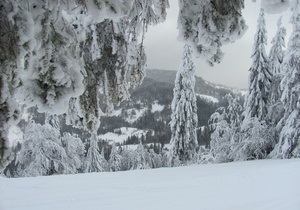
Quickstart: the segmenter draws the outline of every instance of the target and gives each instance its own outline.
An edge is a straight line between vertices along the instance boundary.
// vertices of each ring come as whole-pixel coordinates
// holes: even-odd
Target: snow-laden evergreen
[[[267,158],[270,153],[273,149],[275,144],[274,137],[274,131],[267,125],[265,121],[261,121],[257,118],[254,117],[244,122],[241,128],[241,132],[240,137],[241,141],[234,145],[232,153],[233,160],[237,161],[241,161],[257,159],[263,159]]]
[[[85,150],[85,148],[83,143],[81,139],[77,136],[73,135],[69,133],[63,133],[61,139],[63,147],[65,150],[67,157],[67,166],[65,174],[66,173],[77,173],[82,171],[83,165],[83,161]]]
[[[286,28],[282,26],[282,18],[281,16],[278,20],[277,25],[277,31],[271,42],[272,46],[270,50],[269,58],[270,62],[270,67],[273,74],[273,75],[280,74],[281,72],[281,63],[283,62],[284,54],[285,42],[286,32]]]
[[[117,103],[129,97],[128,89],[141,83],[144,76],[144,69],[146,58],[143,46],[143,39],[148,25],[154,25],[165,20],[166,16],[166,10],[169,6],[168,0],[143,1],[139,0],[109,1],[104,0],[90,1],[85,0],[81,1],[73,0],[63,1],[57,0],[33,1],[13,0],[4,0],[0,2],[1,16],[0,20],[1,34],[0,42],[1,50],[1,66],[0,106],[2,111],[0,115],[1,119],[0,130],[1,134],[0,145],[0,163],[1,169],[7,164],[10,154],[8,148],[7,131],[12,124],[19,121],[19,113],[18,102],[29,106],[37,106],[39,111],[54,114],[63,114],[67,112],[71,100],[71,119],[67,120],[76,126],[86,129],[92,133],[100,127],[99,119],[102,113],[98,105],[98,95],[99,87],[106,90],[107,95],[111,98],[113,103]],[[104,72],[108,69],[106,76]],[[106,83],[105,87],[100,85]],[[99,66],[101,70],[99,76]],[[100,30],[104,28],[108,30]]]
[[[250,68],[249,82],[249,86],[244,107],[245,107],[244,116],[244,122],[246,122],[252,118],[257,118],[261,121],[267,119],[269,100],[270,102],[270,91],[271,87],[272,75],[270,67],[270,62],[268,57],[266,54],[265,47],[267,43],[267,34],[265,22],[264,11],[265,10],[261,9],[257,23],[257,31],[255,35],[254,42],[252,57],[253,61],[252,65]]]
[[[111,172],[116,172],[121,170],[122,164],[122,157],[119,153],[119,151],[115,143],[113,143],[111,151],[108,162],[109,163],[109,167]]]
[[[278,124],[278,129],[280,129],[279,142],[276,146],[274,153],[275,157],[283,158],[300,157],[300,38],[300,0],[295,0],[293,8],[293,14],[291,20],[293,27],[291,35],[288,42],[288,46],[286,52],[282,65],[282,72],[284,75],[281,84],[282,94],[281,99],[285,112],[283,117]]]
[[[274,37],[271,42],[272,46],[269,54],[270,66],[273,77],[272,78],[271,99],[271,104],[274,105],[279,101],[281,96],[280,83],[282,78],[281,69],[281,64],[283,61],[284,56],[285,40],[286,32],[286,28],[282,26],[282,19],[281,17],[278,21],[277,26],[277,31],[275,36]]]
[[[274,141],[273,130],[269,125],[268,115],[270,107],[270,98],[271,90],[272,74],[270,66],[270,62],[265,50],[265,46],[267,43],[267,34],[265,22],[265,16],[264,9],[261,9],[257,23],[257,31],[255,35],[252,57],[253,61],[250,71],[249,78],[249,86],[244,105],[243,120],[240,129],[239,139],[232,152],[235,160],[240,160],[259,159],[266,158],[267,156],[272,150],[274,146]]]
[[[268,117],[270,121],[270,125],[273,127],[276,127],[277,123],[280,121],[283,116],[284,110],[283,105],[280,99],[281,97],[282,91],[280,87],[280,84],[283,77],[283,73],[281,71],[282,66],[280,65],[282,64],[285,53],[284,48],[285,50],[285,41],[286,31],[285,27],[282,26],[282,17],[280,17],[277,23],[277,31],[271,42],[272,45],[271,48],[269,55],[271,71],[272,71],[272,78],[271,91]],[[275,136],[277,142],[278,139],[278,129],[275,128],[274,131],[275,131]]]
[[[227,115],[226,111],[224,107],[220,107],[222,108],[217,109],[215,113],[210,117],[210,126],[213,131],[211,135],[211,139],[210,144],[211,149],[210,151],[212,155],[215,159],[215,162],[230,162],[231,160],[230,156],[231,152],[232,142],[231,143],[231,138],[233,135],[232,131],[229,124],[226,119]]]
[[[164,166],[163,157],[162,159],[162,154],[156,154],[153,149],[150,149],[149,154],[149,162],[150,168],[157,168],[162,167]]]
[[[0,103],[0,165],[0,171],[6,167],[13,157],[12,154],[8,139],[8,132],[11,125],[17,124],[20,118],[21,112],[17,100],[13,97],[15,93],[16,89],[20,84],[20,80],[18,74],[16,66],[15,57],[16,51],[18,44],[15,37],[11,35],[17,33],[17,32],[12,22],[8,20],[9,14],[11,11],[13,6],[10,0],[4,0],[0,2],[0,28],[1,32],[0,41]]]
[[[92,134],[89,142],[90,146],[88,150],[87,155],[85,159],[84,170],[84,172],[103,172],[108,170],[107,166],[107,162],[105,158],[104,159],[104,154],[103,150],[101,155],[99,149],[98,144],[98,140],[96,134]]]
[[[210,153],[212,156],[214,162],[229,162],[234,160],[234,155],[233,151],[236,146],[240,143],[240,138],[241,138],[240,134],[241,114],[243,109],[239,102],[239,97],[234,97],[230,94],[224,96],[228,102],[228,107],[221,107],[217,109],[215,113],[212,114],[209,120],[210,128],[213,131],[211,135],[210,149]]]
[[[238,130],[240,126],[242,118],[241,116],[243,109],[243,108],[240,101],[240,97],[238,96],[233,97],[231,94],[227,94],[225,97],[228,102],[227,112],[227,116],[229,121],[230,126],[234,131],[236,133],[240,132]]]
[[[132,169],[148,169],[150,168],[149,163],[150,163],[150,159],[148,151],[146,150],[145,149],[141,142],[140,143],[135,151],[133,155],[134,161],[135,163]]]
[[[211,65],[215,63],[219,63],[223,57],[223,53],[221,49],[222,46],[227,43],[233,42],[242,36],[245,32],[247,28],[245,21],[242,16],[242,10],[244,7],[244,0],[227,1],[219,0],[200,0],[202,1],[194,0],[179,0],[179,15],[178,19],[179,39],[191,45],[195,53],[196,53],[204,59]]]
[[[192,58],[192,49],[190,45],[185,45],[184,48],[182,62],[180,67],[177,73],[175,81],[175,86],[173,90],[173,98],[171,106],[172,112],[170,125],[172,134],[170,142],[171,146],[171,163],[178,157],[181,162],[185,163],[191,160],[195,157],[198,145],[197,140],[196,130],[198,123],[197,114],[196,97],[194,89],[195,85],[195,67]]]
[[[67,160],[68,158],[61,141],[59,130],[47,123],[45,125],[41,125],[31,121],[27,127],[24,136],[24,141],[22,145],[21,151],[17,157],[17,162],[19,169],[19,176],[39,176],[57,174],[62,174],[68,166],[67,165]]]
[[[51,1],[47,0],[43,2],[39,1],[30,1],[28,4],[23,1],[14,1],[15,5],[14,11],[10,14],[15,22],[18,31],[20,51],[18,65],[18,73],[23,84],[18,88],[18,93],[16,96],[20,101],[30,106],[37,106],[41,112],[47,112],[55,114],[61,114],[66,111],[68,102],[71,97],[78,97],[83,91],[83,86],[82,82],[84,77],[81,72],[82,68],[79,52],[76,49],[79,43],[76,39],[76,35],[73,26],[68,24],[62,15],[62,11],[65,5],[59,1]]]

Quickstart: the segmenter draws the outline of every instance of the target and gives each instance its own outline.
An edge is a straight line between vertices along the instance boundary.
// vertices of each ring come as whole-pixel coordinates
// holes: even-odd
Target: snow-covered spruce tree
[[[261,121],[254,117],[247,121],[247,123],[243,124],[240,139],[241,137],[241,141],[235,144],[232,150],[231,156],[234,161],[241,161],[257,159],[263,159],[267,157],[274,147],[275,142],[274,141],[273,130],[264,122],[266,121]]]
[[[1,168],[5,166],[8,154],[7,131],[12,122],[17,121],[18,113],[17,104],[14,99],[29,106],[37,106],[40,111],[61,114],[66,112],[70,98],[73,102],[84,93],[90,80],[85,78],[93,77],[85,71],[85,64],[82,58],[84,46],[87,38],[85,29],[94,24],[101,23],[106,20],[113,21],[114,25],[121,22],[120,20],[125,18],[129,22],[135,21],[135,33],[146,31],[144,26],[160,22],[165,19],[168,0],[149,1],[129,0],[122,1],[118,0],[110,1],[104,0],[90,1],[84,0],[80,1],[74,0],[65,1],[53,0],[40,1],[36,0],[29,1],[17,0],[4,0],[0,2],[1,16],[1,36],[0,41],[1,49],[1,77],[0,94],[1,118],[0,130],[1,134],[0,151],[0,160]],[[131,85],[122,85],[127,83],[127,76],[131,74],[132,84],[140,82],[144,75],[140,73],[137,77],[138,68],[143,68],[145,63],[142,45],[136,41],[137,50],[131,48],[124,57],[129,61],[127,57],[131,57],[130,66],[131,71],[116,72],[117,76],[113,78],[109,77],[107,83],[117,83],[127,90]],[[83,112],[79,108],[77,122],[79,125],[88,126],[93,129],[99,124],[90,120],[99,119],[99,112],[97,108],[94,117]],[[126,24],[125,36],[129,41],[129,24]],[[70,16],[74,16],[78,21],[74,25]],[[103,82],[103,77],[95,77],[96,81]],[[90,110],[95,107],[94,104],[85,106]],[[81,99],[82,105],[87,103],[86,98]],[[135,50],[139,56],[131,56]],[[118,47],[118,41],[113,43]],[[135,40],[139,40],[138,33]],[[121,64],[119,70],[124,68]],[[78,108],[75,104],[72,108]],[[113,94],[108,91],[109,96]],[[137,60],[138,64],[132,61]],[[81,19],[77,14],[81,14]],[[126,47],[129,48],[129,42]]]
[[[233,133],[228,122],[227,121],[227,115],[226,110],[224,107],[220,107],[222,108],[217,109],[215,113],[212,114],[209,120],[210,128],[214,131],[211,135],[210,150],[211,155],[215,158],[215,162],[221,163],[219,162],[229,162],[231,161],[230,157],[231,151],[231,138],[233,134]]]
[[[281,82],[282,94],[281,99],[285,112],[283,117],[278,124],[278,129],[280,129],[279,142],[276,146],[272,155],[279,158],[283,158],[300,157],[300,38],[300,0],[295,0],[295,3],[293,7],[293,14],[291,20],[292,26],[293,24],[293,29],[288,42],[288,46],[286,52],[282,65],[282,72],[284,76]]]
[[[229,0],[225,1],[221,0],[179,0],[179,14],[178,21],[179,35],[180,39],[192,46],[195,53],[206,60],[211,65],[220,62],[223,56],[221,49],[222,45],[228,43],[233,42],[244,34],[247,28],[244,20],[242,16],[242,10],[244,7],[244,0]]]
[[[197,119],[197,114],[196,97],[194,89],[195,85],[195,68],[194,64],[192,60],[192,51],[191,46],[185,44],[184,48],[182,62],[180,67],[177,73],[175,81],[175,86],[173,92],[173,98],[171,106],[172,110],[171,120],[170,125],[172,134],[170,143],[172,148],[171,147],[170,153],[171,165],[175,165],[172,163],[178,158],[185,165],[188,161],[192,161],[196,154],[197,147],[198,147],[196,130],[198,122]]]
[[[133,155],[134,157],[134,151],[132,151],[132,150],[125,147],[122,148],[121,157],[122,155],[121,170],[124,171],[131,170],[133,168],[134,164]]]
[[[132,169],[148,169],[150,168],[149,163],[149,154],[147,150],[145,150],[145,149],[141,142],[140,143],[135,151],[133,155],[134,155],[134,165]]]
[[[85,151],[85,148],[83,143],[81,139],[77,136],[73,135],[69,133],[63,133],[63,135],[61,138],[62,143],[63,147],[65,150],[67,158],[66,168],[64,173],[70,173],[74,174],[80,172],[82,172],[83,164],[83,159]]]
[[[214,131],[211,135],[210,152],[216,162],[228,162],[233,160],[232,150],[235,146],[235,145],[239,143],[240,137],[240,127],[241,119],[242,107],[238,101],[240,97],[234,97],[230,94],[224,96],[228,102],[228,107],[224,108],[225,107],[218,108],[214,114],[209,118],[210,128]]]
[[[265,49],[265,45],[267,44],[267,34],[265,22],[264,11],[265,10],[261,9],[257,23],[257,31],[255,35],[254,42],[252,57],[253,61],[252,65],[249,71],[249,86],[248,91],[245,102],[245,110],[243,114],[245,123],[253,117],[258,118],[259,121],[267,120],[268,111],[270,99],[270,92],[272,77],[269,58],[267,57]]]
[[[153,149],[150,149],[149,154],[149,164],[151,168],[159,168],[163,166],[162,159],[162,155],[160,154],[156,154]]]
[[[31,121],[27,127],[24,136],[24,141],[21,149],[16,161],[19,167],[19,176],[39,176],[57,174],[63,174],[67,166],[67,156],[62,144],[59,131],[54,127],[47,123],[44,125],[36,124],[35,122]]]
[[[249,80],[249,87],[244,106],[243,119],[244,117],[241,127],[240,138],[239,142],[235,145],[233,150],[234,160],[239,160],[258,159],[265,158],[272,150],[274,146],[272,127],[269,126],[268,114],[270,102],[270,93],[272,77],[269,58],[267,56],[265,50],[265,46],[267,42],[265,21],[264,16],[264,10],[261,9],[257,23],[257,31],[255,35],[253,51],[252,55],[253,63],[250,69]]]
[[[113,143],[110,156],[109,155],[109,160],[108,160],[110,171],[113,172],[119,171],[121,170],[122,162],[122,157],[119,153],[118,148],[117,148],[115,143]]]
[[[286,29],[282,26],[282,22],[281,17],[278,21],[277,26],[278,28],[275,36],[272,40],[272,45],[269,56],[270,61],[270,65],[273,76],[272,78],[271,93],[270,103],[269,118],[270,119],[272,124],[276,125],[282,117],[283,113],[283,109],[282,104],[280,100],[281,94],[280,83],[282,79],[281,69],[281,65],[283,61],[285,44]]]
[[[242,118],[241,116],[243,111],[243,108],[240,102],[240,97],[238,96],[233,97],[231,94],[227,94],[225,97],[228,103],[228,107],[226,108],[227,116],[231,129],[235,132],[233,133],[237,133],[239,132]]]
[[[13,157],[12,153],[9,147],[8,138],[8,131],[10,126],[17,123],[19,119],[20,113],[17,101],[13,97],[16,89],[20,84],[20,82],[16,67],[17,65],[16,56],[18,53],[17,31],[12,23],[9,19],[9,15],[12,11],[14,7],[12,2],[9,0],[4,0],[0,2],[0,29],[1,33],[0,40],[0,111],[0,172],[3,170]]]
[[[272,46],[270,50],[269,58],[270,62],[270,67],[272,71],[273,75],[280,74],[281,72],[281,64],[283,61],[284,56],[285,40],[286,32],[286,28],[282,26],[282,18],[281,16],[278,20],[277,25],[277,31],[271,42]]]
[[[240,98],[238,96],[234,97],[233,98],[231,94],[225,95],[228,102],[228,106],[226,110],[229,123],[231,131],[231,138],[230,140],[231,144],[230,160],[233,160],[234,158],[234,153],[232,150],[240,143],[241,139],[241,130],[242,118],[242,114],[244,110],[240,102]]]
[[[82,68],[79,57],[79,53],[76,49],[78,43],[75,32],[72,25],[68,24],[62,13],[64,6],[60,1],[49,1],[51,0],[26,2],[15,0],[17,7],[12,16],[18,31],[19,37],[20,59],[18,67],[18,71],[21,76],[22,85],[18,89],[18,93],[16,96],[21,102],[31,106],[37,106],[40,112],[47,112],[55,114],[61,114],[65,113],[69,99],[72,97],[78,97],[83,91],[83,83],[82,85],[83,76],[81,72]]]
[[[144,34],[149,25],[154,25],[164,20],[166,15],[166,9],[168,6],[168,1],[143,1],[137,0],[133,2],[133,6],[127,15],[116,21],[112,19],[107,19],[100,22],[94,22],[87,28],[76,18],[73,17],[72,22],[80,28],[80,31],[86,30],[85,38],[80,46],[83,51],[83,61],[86,73],[84,81],[85,91],[78,99],[74,99],[70,102],[69,119],[69,124],[75,124],[76,126],[85,128],[92,133],[99,128],[99,119],[102,114],[102,111],[99,106],[99,90],[104,94],[107,106],[107,112],[111,111],[113,104],[118,104],[130,97],[129,90],[130,87],[135,87],[141,83],[145,75],[144,70],[146,59],[143,44]],[[142,41],[138,41],[140,36],[142,36]]]
[[[102,172],[107,171],[107,162],[103,155],[101,155],[99,149],[98,144],[98,140],[96,134],[92,134],[89,142],[90,144],[84,164],[84,172],[90,173],[91,172]]]
[[[102,165],[104,170],[108,172],[109,170],[109,166],[108,162],[105,157],[105,149],[103,146],[101,151],[102,161]]]

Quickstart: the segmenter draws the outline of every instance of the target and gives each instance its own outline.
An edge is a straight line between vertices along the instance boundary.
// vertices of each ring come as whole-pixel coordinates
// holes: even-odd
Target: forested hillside
[[[110,115],[103,116],[101,120],[101,124],[98,130],[98,148],[101,148],[107,161],[114,142],[119,146],[136,149],[141,142],[148,150],[153,149],[156,154],[160,154],[164,153],[168,150],[171,137],[170,123],[171,117],[171,103],[173,96],[173,88],[174,84],[171,83],[172,78],[175,78],[176,71],[153,70],[148,70],[145,79],[141,85],[131,91],[131,99],[127,101],[122,102],[120,106],[116,106]],[[197,138],[199,145],[209,148],[211,130],[209,129],[208,122],[211,115],[218,107],[225,106],[227,103],[223,95],[229,93],[233,94],[232,90],[224,88],[220,89],[216,85],[210,84],[200,78],[197,77],[196,84],[199,90],[197,93],[197,113],[198,121]],[[66,120],[64,116],[59,116],[59,131],[61,134],[66,133],[71,133],[78,136],[85,145],[86,154],[90,146],[90,139],[91,135],[83,129],[73,127],[66,124]],[[43,125],[47,115],[39,113],[32,107],[25,116],[36,122]],[[4,172],[16,176],[17,166],[14,160]],[[22,139],[27,127],[28,119],[22,119],[18,126],[23,131],[17,135],[23,135],[18,139]],[[204,90],[200,89],[203,85],[214,93],[211,97],[202,93],[208,93]],[[14,150],[16,156],[21,147],[22,142],[19,142]],[[102,104],[104,110],[106,104]],[[238,90],[233,91],[238,93]]]

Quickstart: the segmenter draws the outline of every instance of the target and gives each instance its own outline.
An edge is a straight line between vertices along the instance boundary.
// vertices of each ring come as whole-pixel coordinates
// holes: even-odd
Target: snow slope
[[[195,165],[183,167],[109,173],[99,173],[72,175],[66,175],[45,177],[9,179],[0,177],[0,210],[7,210],[64,210],[68,209],[77,210],[87,209],[92,210],[112,210],[116,209],[129,210],[164,210],[168,209],[177,210],[185,209],[192,210],[270,210],[300,210],[300,186],[299,182],[300,166],[300,159],[292,159],[290,160],[271,160],[240,162],[225,164],[203,165]]]
[[[165,106],[163,105],[161,105],[157,102],[159,101],[155,101],[152,105],[152,109],[151,112],[153,113],[157,111],[160,112],[163,110]]]
[[[112,144],[114,142],[118,143],[122,143],[128,139],[128,138],[132,136],[135,136],[141,139],[142,135],[146,135],[146,133],[150,130],[140,130],[136,128],[126,127],[122,127],[114,130],[118,130],[120,133],[121,134],[109,132],[98,136],[99,139],[105,140]]]
[[[208,102],[217,103],[220,101],[216,98],[212,96],[200,94],[195,94],[198,96],[202,99]]]

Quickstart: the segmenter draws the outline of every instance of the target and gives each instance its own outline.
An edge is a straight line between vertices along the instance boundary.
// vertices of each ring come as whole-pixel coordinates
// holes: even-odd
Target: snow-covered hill
[[[108,141],[111,145],[113,142],[118,143],[123,143],[130,137],[135,136],[139,138],[141,138],[144,134],[144,137],[149,130],[140,130],[136,128],[126,127],[122,127],[118,129],[115,129],[115,132],[109,132],[105,134],[101,135],[98,136],[99,139]]]
[[[9,179],[0,177],[0,210],[64,210],[68,209],[77,210],[87,209],[92,210],[112,210],[116,209],[129,210],[165,210],[169,209],[176,210],[186,209],[193,210],[254,210],[296,210],[300,209],[299,189],[300,159],[293,159],[289,160],[268,160],[209,165],[193,165],[185,167],[171,168],[163,168],[152,170],[145,170],[110,173],[99,173],[29,178],[23,178]]]
[[[200,94],[195,94],[198,96],[202,99],[208,102],[217,103],[220,101],[216,98],[208,95]]]

